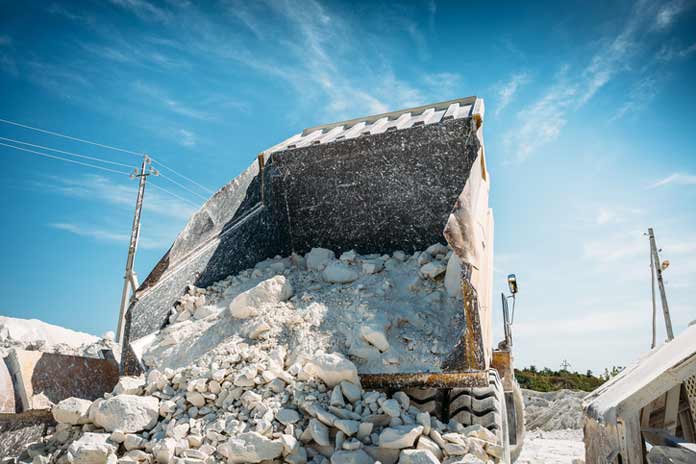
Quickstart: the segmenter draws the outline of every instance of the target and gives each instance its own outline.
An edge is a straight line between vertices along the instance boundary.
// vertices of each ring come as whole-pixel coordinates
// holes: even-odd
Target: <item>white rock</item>
[[[72,397],[61,401],[52,408],[52,413],[55,420],[59,423],[75,425],[81,424],[85,424],[89,422],[89,410],[92,404],[92,402],[88,400]]]
[[[126,376],[120,377],[118,382],[114,388],[113,387],[112,394],[115,395],[126,394],[137,395],[141,394],[146,385],[145,377],[141,375],[142,376]]]
[[[349,283],[359,279],[359,274],[353,268],[339,261],[333,261],[327,265],[323,271],[322,276],[325,281],[332,283]]]
[[[335,421],[333,425],[348,436],[354,435],[359,431],[360,422],[354,420],[340,419]]]
[[[157,422],[159,415],[159,399],[149,396],[144,397],[132,395],[118,395],[107,399],[99,403],[95,412],[94,423],[108,431],[120,430],[127,433],[133,433],[152,428]]]
[[[416,449],[414,450],[402,450],[400,454],[399,460],[399,464],[440,464],[439,460],[431,451],[424,449]]]
[[[359,379],[357,369],[354,364],[339,353],[323,353],[319,352],[304,366],[307,373],[320,378],[328,386],[332,388],[344,380],[355,384],[359,384]]]
[[[421,436],[418,440],[417,449],[424,449],[430,451],[438,460],[442,460],[442,451],[438,445],[434,441],[429,438],[425,436]]]
[[[186,398],[188,402],[192,404],[194,406],[200,408],[204,406],[206,402],[205,397],[199,392],[195,391],[193,392],[189,392],[186,394]]]
[[[287,408],[282,408],[277,412],[275,417],[278,421],[284,425],[293,424],[300,420],[300,415],[296,410]]]
[[[420,268],[420,274],[424,277],[432,279],[435,279],[446,271],[446,267],[442,264],[438,262],[431,262],[426,264]]]
[[[438,243],[437,243],[428,247],[425,251],[427,253],[433,256],[441,255],[445,255],[449,252],[448,247],[442,244]]]
[[[339,258],[341,262],[342,261],[348,263],[353,263],[355,262],[357,258],[357,253],[353,250],[343,252]]]
[[[115,457],[116,446],[108,441],[110,434],[86,432],[77,440],[70,444],[68,451],[73,456],[72,464],[109,464],[116,463],[117,458]]]
[[[412,447],[415,441],[420,435],[423,429],[423,426],[407,425],[401,425],[403,426],[389,427],[384,429],[379,436],[379,446],[384,448],[399,449]]]
[[[459,258],[454,254],[452,254],[448,261],[444,283],[448,296],[462,300],[461,281],[461,267]]]
[[[305,255],[306,265],[309,270],[322,271],[327,265],[331,261],[335,259],[335,255],[333,251],[327,249],[321,248],[312,248],[310,252]]]
[[[361,399],[362,394],[360,386],[348,381],[343,381],[339,383],[344,396],[353,404]]]
[[[381,351],[384,352],[388,350],[390,346],[385,333],[380,327],[375,324],[369,324],[363,325],[360,329],[360,335],[369,343],[377,348]]]
[[[368,274],[374,274],[379,272],[384,269],[384,262],[380,260],[370,260],[362,262],[362,269],[363,273]]]
[[[282,453],[284,448],[282,442],[271,440],[256,432],[246,432],[232,438],[225,444],[229,454],[227,455],[229,463],[258,463],[262,461],[277,459]]]
[[[360,450],[348,451],[343,450],[333,453],[330,460],[331,464],[371,464],[375,461],[364,451],[359,449]]]
[[[329,429],[322,423],[318,420],[313,418],[309,422],[308,429],[310,434],[312,438],[318,445],[323,446],[330,446],[329,433]]]
[[[268,305],[273,305],[289,299],[293,294],[292,286],[285,276],[281,275],[277,275],[262,282],[251,289],[244,292],[236,296],[229,305],[229,312],[232,317],[240,319],[245,319],[253,316],[258,313],[258,308]]]
[[[170,438],[165,438],[164,440],[157,442],[153,448],[153,453],[158,464],[168,464],[173,462],[177,443],[176,439]]]
[[[400,405],[398,401],[394,399],[388,399],[382,404],[382,408],[385,413],[391,417],[399,417],[401,414],[401,409]]]
[[[217,312],[214,306],[210,305],[204,305],[199,307],[198,307],[193,314],[193,318],[197,320],[203,319],[213,314],[217,313]]]

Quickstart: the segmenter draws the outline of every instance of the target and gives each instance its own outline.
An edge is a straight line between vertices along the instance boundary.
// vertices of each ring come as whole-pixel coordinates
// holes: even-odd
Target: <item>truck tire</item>
[[[444,401],[447,395],[445,390],[434,388],[411,388],[404,391],[409,397],[412,405],[422,411],[427,412],[431,415],[436,417],[441,421],[445,420]]]
[[[506,391],[506,405],[508,412],[508,420],[510,425],[514,425],[514,427],[510,427],[510,450],[511,462],[515,462],[519,457],[522,451],[525,433],[524,414],[524,401],[520,386],[515,379],[511,393]]]
[[[504,448],[503,462],[509,462],[510,450],[507,412],[505,394],[496,369],[489,369],[489,385],[485,387],[465,388],[454,388],[449,391],[447,408],[449,420],[454,420],[465,426],[478,424],[486,428],[496,435],[498,441]]]

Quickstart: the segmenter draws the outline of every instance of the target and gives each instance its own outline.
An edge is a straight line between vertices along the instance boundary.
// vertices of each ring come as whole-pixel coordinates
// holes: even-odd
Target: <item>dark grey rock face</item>
[[[247,170],[208,202],[186,227],[170,250],[151,273],[138,291],[138,300],[129,310],[126,321],[126,341],[138,339],[164,326],[173,303],[182,295],[187,284],[203,287],[267,258],[293,252],[304,253],[317,246],[329,248],[339,252],[354,249],[362,253],[404,251],[424,248],[436,242],[444,243],[443,230],[453,205],[465,184],[478,153],[479,143],[472,130],[475,126],[473,119],[455,119],[438,123],[329,143],[276,152],[267,160],[262,179],[254,167]],[[125,353],[122,370],[132,373],[135,366],[132,354]]]

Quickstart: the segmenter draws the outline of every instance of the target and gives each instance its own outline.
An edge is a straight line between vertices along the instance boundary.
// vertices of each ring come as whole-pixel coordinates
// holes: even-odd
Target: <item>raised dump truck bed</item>
[[[136,293],[136,299],[127,312],[125,331],[126,345],[165,326],[171,309],[189,283],[201,288],[273,256],[307,252],[314,247],[328,248],[338,252],[353,250],[363,254],[418,250],[446,240],[454,251],[454,262],[462,289],[465,331],[439,373],[378,374],[360,375],[364,385],[392,389],[407,388],[425,404],[434,401],[442,416],[450,416],[464,423],[481,423],[496,431],[507,446],[509,422],[518,425],[512,432],[513,457],[521,447],[521,404],[515,417],[512,396],[503,397],[503,384],[509,395],[515,387],[509,350],[493,353],[490,330],[493,229],[493,217],[488,205],[489,180],[482,141],[483,101],[475,96],[310,128],[261,153],[251,166],[210,198],[193,217]],[[128,348],[123,363],[123,372],[137,373],[139,366],[136,355]],[[485,410],[478,417],[475,405],[481,397],[487,398]],[[491,369],[492,360],[502,370]]]

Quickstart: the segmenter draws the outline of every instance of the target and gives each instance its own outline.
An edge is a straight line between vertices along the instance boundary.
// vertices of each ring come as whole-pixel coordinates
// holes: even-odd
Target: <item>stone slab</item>
[[[6,363],[14,384],[18,412],[47,409],[64,399],[71,397],[93,400],[112,390],[119,378],[118,366],[113,359],[109,360],[14,349],[6,358]]]

